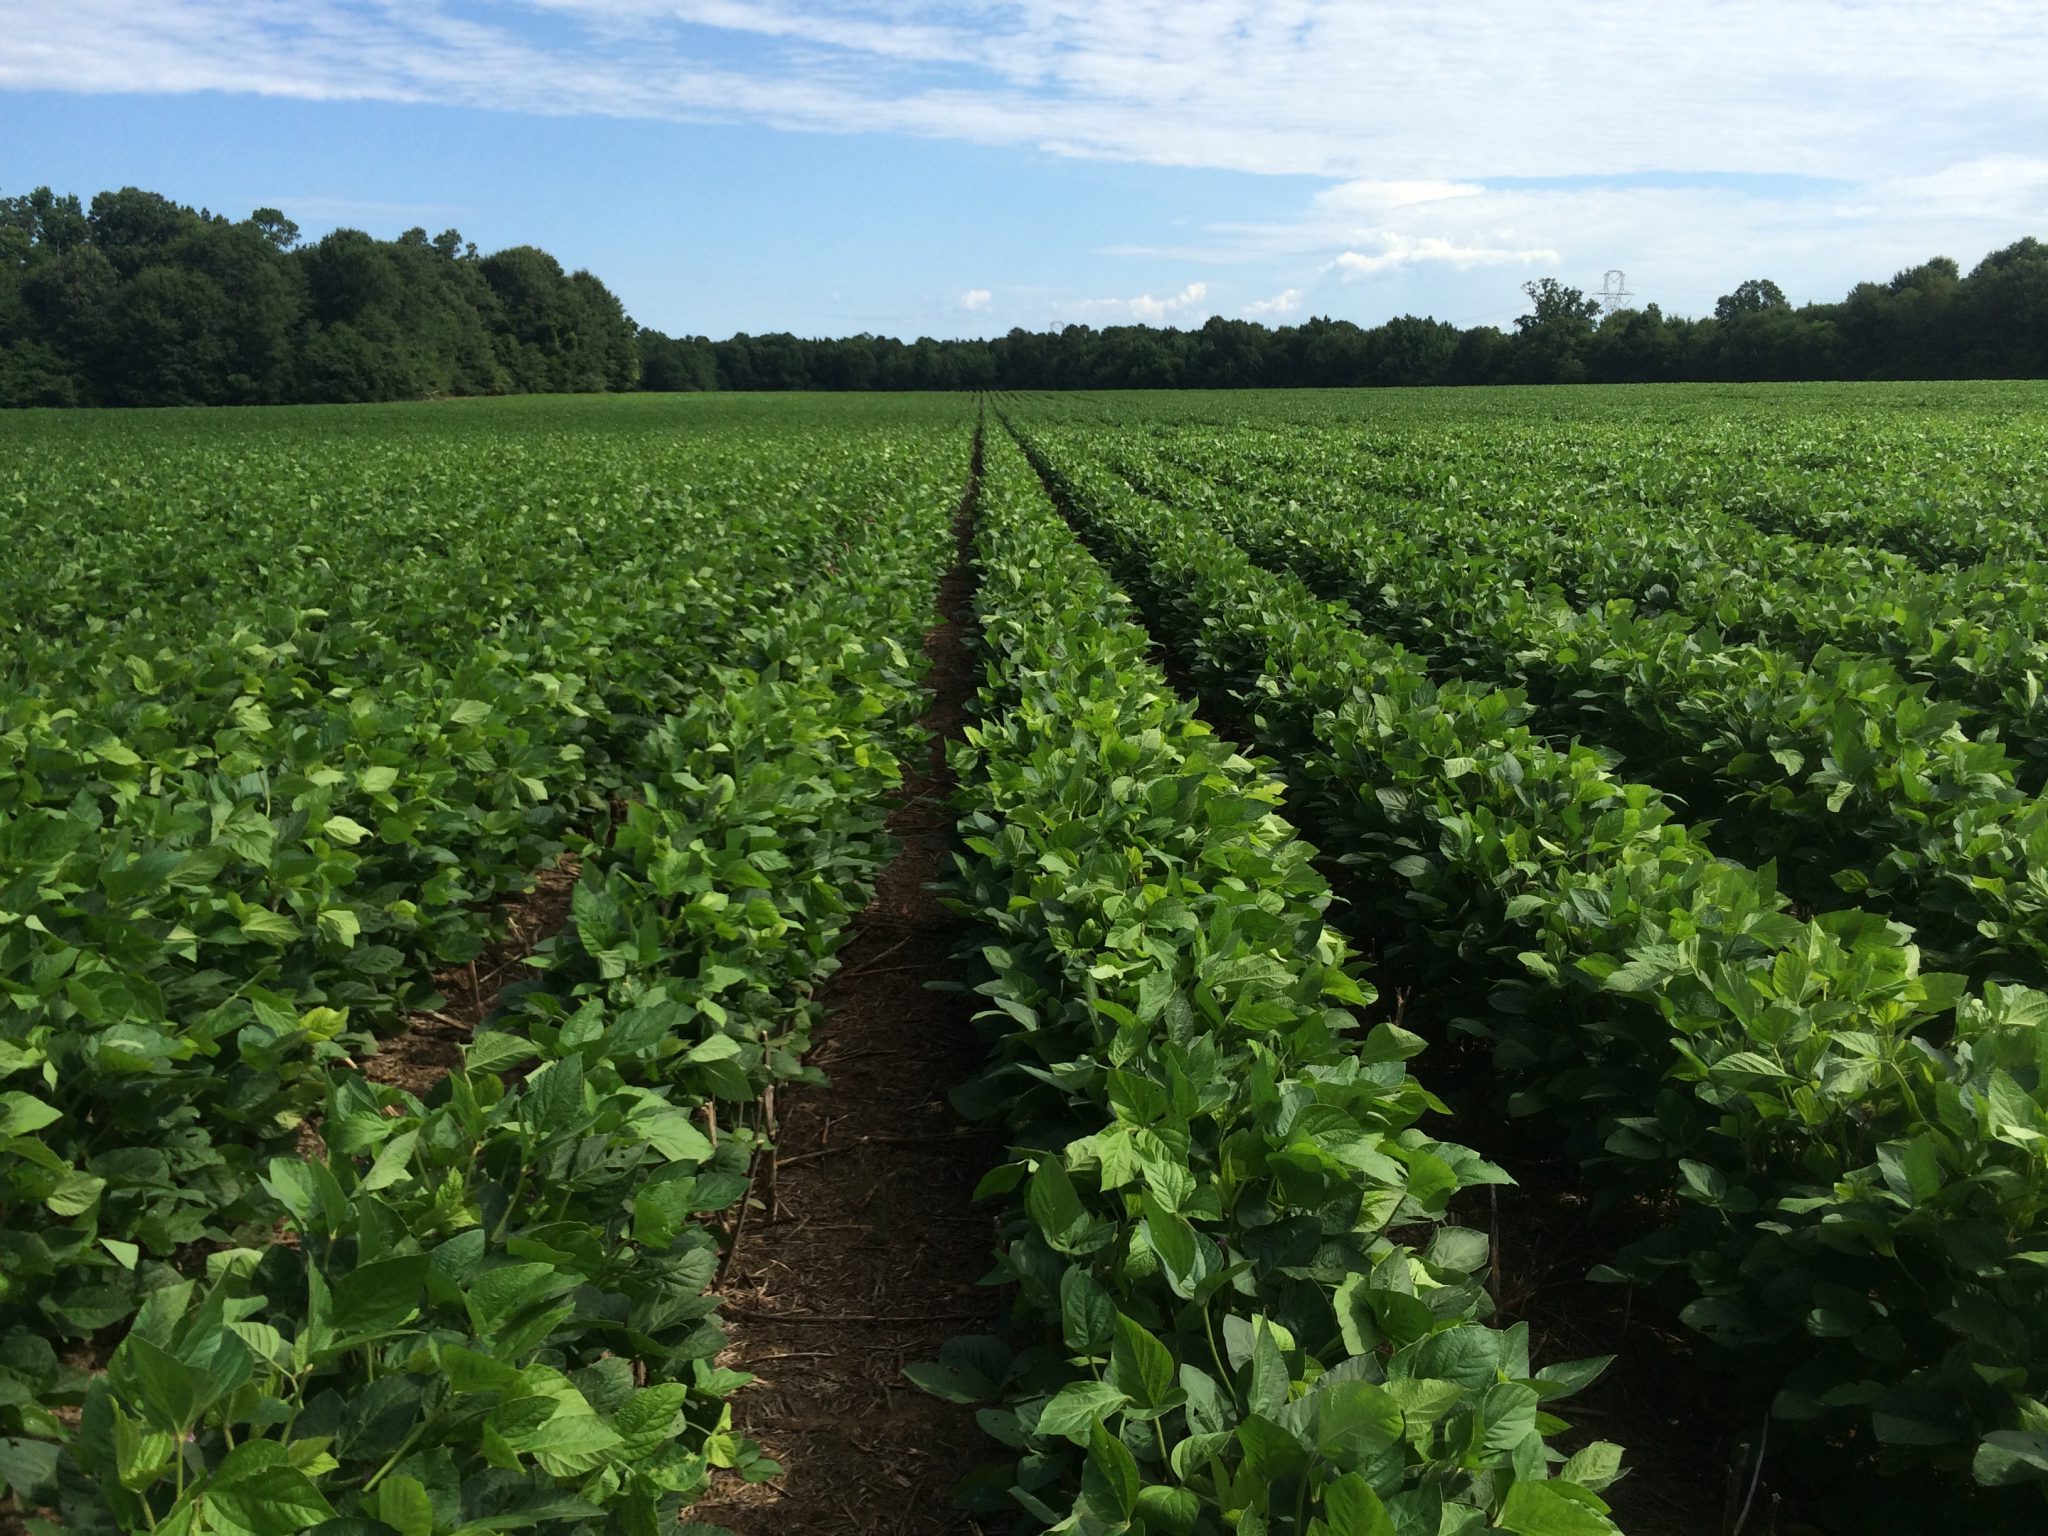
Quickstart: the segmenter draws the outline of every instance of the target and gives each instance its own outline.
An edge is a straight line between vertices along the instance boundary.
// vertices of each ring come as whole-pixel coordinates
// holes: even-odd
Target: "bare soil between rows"
[[[925,637],[931,704],[919,723],[928,736],[926,760],[906,767],[902,802],[889,824],[901,844],[823,990],[824,1017],[809,1061],[826,1071],[830,1085],[791,1092],[782,1114],[776,1213],[759,1210],[742,1235],[723,1291],[732,1340],[720,1362],[759,1377],[734,1397],[735,1425],[784,1467],[779,1479],[752,1486],[725,1479],[686,1518],[725,1524],[745,1536],[884,1532],[920,1536],[980,1529],[950,1505],[953,1485],[990,1451],[969,1410],[927,1396],[903,1377],[904,1366],[933,1359],[953,1334],[993,1331],[1001,1312],[1000,1293],[981,1285],[995,1241],[994,1220],[971,1202],[981,1172],[1001,1158],[1000,1138],[967,1129],[946,1098],[981,1062],[968,995],[928,990],[925,983],[954,977],[961,924],[929,887],[948,871],[954,828],[946,744],[961,735],[976,679],[970,640],[972,580],[969,533],[974,481],[955,520],[959,559],[940,586],[940,622]]]
[[[580,856],[571,850],[535,873],[531,888],[500,903],[503,931],[472,963],[437,970],[432,981],[444,1000],[439,1008],[410,1014],[403,1032],[379,1042],[375,1053],[363,1063],[363,1074],[374,1082],[403,1089],[423,1098],[460,1064],[462,1049],[496,1010],[503,992],[516,983],[533,980],[536,974],[525,963],[545,941],[566,927],[581,866]]]

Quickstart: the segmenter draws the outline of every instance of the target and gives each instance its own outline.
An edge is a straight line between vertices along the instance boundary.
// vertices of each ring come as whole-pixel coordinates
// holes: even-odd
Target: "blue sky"
[[[1551,273],[1590,290],[1618,266],[1638,299],[1697,314],[1746,276],[1772,276],[1796,299],[1825,298],[1938,252],[1964,262],[2048,224],[2048,6],[1982,0],[1936,8],[1917,0],[1678,0],[1650,8],[1589,0],[1120,0],[65,0],[0,1],[0,192],[141,185],[234,215],[275,204],[308,231],[456,227],[486,249],[532,241],[604,278],[641,322],[667,330],[964,335],[1077,321],[1198,323],[1212,312],[1283,322],[1324,313],[1369,323],[1413,311],[1468,324],[1509,322],[1527,278]]]

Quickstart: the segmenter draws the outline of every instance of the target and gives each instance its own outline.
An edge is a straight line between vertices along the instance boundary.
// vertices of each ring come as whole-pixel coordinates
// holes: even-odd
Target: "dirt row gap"
[[[926,758],[906,764],[902,799],[889,824],[900,844],[821,993],[824,1014],[809,1061],[827,1073],[828,1085],[791,1091],[781,1117],[775,1213],[756,1208],[722,1287],[731,1342],[720,1362],[758,1376],[734,1397],[734,1424],[784,1467],[780,1479],[750,1486],[729,1480],[689,1510],[689,1518],[724,1523],[745,1536],[977,1531],[951,1504],[953,1487],[990,1449],[968,1410],[927,1396],[904,1379],[904,1366],[933,1358],[954,1333],[992,1331],[1000,1309],[996,1293],[981,1286],[995,1241],[994,1221],[971,1201],[980,1173],[1001,1158],[1001,1140],[968,1129],[949,1106],[947,1092],[981,1063],[967,994],[928,990],[926,982],[952,978],[961,924],[929,887],[948,872],[954,825],[946,744],[962,735],[973,690],[971,525],[981,466],[982,437],[976,432],[970,478],[955,518],[956,559],[938,591],[939,622],[926,634]]]

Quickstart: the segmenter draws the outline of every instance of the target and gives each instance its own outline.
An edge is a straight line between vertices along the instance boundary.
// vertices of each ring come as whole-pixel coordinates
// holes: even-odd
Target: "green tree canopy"
[[[87,207],[46,187],[0,200],[0,404],[190,404],[384,400],[517,389],[595,390],[631,388],[639,374],[633,327],[616,297],[588,272],[565,275],[551,256],[527,246],[484,259],[452,228],[431,239],[417,228],[389,242],[346,228],[304,244],[298,225],[277,208],[259,208],[239,223],[134,187],[98,194]]]

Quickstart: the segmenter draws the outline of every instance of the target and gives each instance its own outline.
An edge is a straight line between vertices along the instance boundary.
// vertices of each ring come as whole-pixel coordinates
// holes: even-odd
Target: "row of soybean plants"
[[[1255,559],[1296,573],[1321,593],[1355,603],[1368,625],[1414,647],[1442,671],[1517,687],[1536,710],[1531,722],[1556,734],[1579,734],[1620,751],[1629,767],[1724,826],[1720,841],[1751,863],[1778,862],[1794,895],[1815,908],[1860,899],[1912,923],[1945,963],[1992,975],[2048,976],[2048,879],[2036,874],[2036,858],[2048,850],[2048,801],[2021,788],[2022,766],[1968,710],[1902,678],[1889,661],[1824,649],[1809,662],[1764,644],[1732,642],[1678,614],[1643,617],[1627,602],[1578,608],[1519,569],[1442,543],[1428,508],[1382,508],[1375,514],[1304,509],[1276,488],[1259,495],[1211,487],[1198,475],[1118,443],[1106,450],[1132,484],[1185,507],[1203,506]]]
[[[1725,512],[1649,505],[1629,499],[1628,468],[1657,460],[1659,444],[1646,440],[1628,449],[1635,458],[1603,479],[1557,482],[1536,468],[1513,462],[1491,477],[1454,462],[1425,484],[1385,484],[1384,459],[1360,448],[1350,432],[1306,430],[1284,440],[1240,432],[1176,433],[1154,444],[1163,455],[1237,491],[1347,520],[1399,521],[1404,536],[1488,565],[1490,581],[1528,586],[1535,597],[1552,591],[1577,608],[1595,608],[1626,599],[1635,618],[1674,624],[1680,614],[1721,641],[1760,641],[1810,664],[1823,647],[1883,658],[1907,681],[1928,684],[1940,698],[1964,705],[1960,722],[1969,734],[1994,725],[2014,748],[2026,788],[2039,789],[2048,770],[2048,736],[2041,682],[2048,660],[2048,566],[2021,553],[1929,572],[1891,551],[1770,533]],[[1409,448],[1434,464],[1436,450]]]
[[[1752,419],[1703,443],[1683,462],[1644,475],[1650,497],[1673,504],[1725,510],[1765,528],[1825,542],[1849,542],[1887,549],[1929,568],[2015,553],[2037,558],[2048,551],[2042,527],[2041,473],[2047,462],[2038,432],[2038,390],[1999,401],[1997,408],[1958,415],[1872,420],[1859,412],[1844,421],[1802,419],[1790,424]]]
[[[1514,1108],[1580,1137],[1590,1177],[1669,1205],[1672,1221],[1627,1254],[1628,1272],[1669,1292],[1691,1324],[1776,1387],[1776,1413],[1829,1431],[1896,1470],[1932,1465],[1993,1488],[2048,1479],[2048,1196],[2047,997],[1994,984],[1972,995],[1956,976],[1924,972],[1906,929],[1857,911],[1801,918],[1768,875],[1718,858],[1655,788],[1616,777],[1610,755],[1538,737],[1517,691],[1431,678],[1419,658],[1358,628],[1291,577],[1264,571],[1201,519],[1138,495],[1099,459],[1085,434],[1032,429],[1027,439],[1072,516],[1119,559],[1203,687],[1247,713],[1363,877],[1353,900],[1421,1001],[1449,997],[1450,1024],[1489,1037]],[[2017,1499],[2039,1513],[2035,1494],[1998,1494],[1986,1519]]]
[[[987,445],[976,537],[985,682],[958,761],[964,849],[949,898],[977,923],[990,1066],[959,1102],[1004,1124],[1012,1153],[980,1186],[1004,1211],[999,1273],[1017,1287],[1020,1338],[962,1338],[914,1376],[933,1391],[986,1406],[980,1420],[1012,1459],[975,1484],[984,1502],[1060,1531],[1384,1536],[1394,1532],[1611,1532],[1597,1490],[1619,1473],[1619,1449],[1597,1442],[1566,1460],[1545,1441],[1564,1427],[1549,1406],[1598,1372],[1599,1360],[1532,1367],[1527,1329],[1487,1327],[1484,1232],[1440,1224],[1456,1192],[1506,1177],[1465,1149],[1433,1140],[1418,1124],[1438,1104],[1404,1067],[1421,1042],[1396,1026],[1359,1019],[1372,1000],[1343,941],[1324,923],[1330,893],[1286,820],[1274,777],[1213,734],[1170,689],[1124,596],[1074,539],[1013,445]]]
[[[617,512],[647,543],[607,549],[630,583],[592,601],[582,631],[618,676],[666,676],[667,694],[642,700],[550,685],[566,718],[634,720],[636,731],[602,738],[608,770],[596,786],[628,806],[610,839],[586,842],[570,927],[539,956],[545,981],[475,1036],[448,1077],[422,1096],[367,1081],[331,1045],[346,1021],[320,997],[356,946],[310,951],[192,941],[189,963],[224,971],[267,1012],[227,1021],[109,1116],[95,1075],[116,1066],[88,1019],[41,1020],[7,1093],[10,1241],[110,1256],[115,1284],[61,1251],[45,1284],[21,1287],[0,1358],[0,1475],[20,1511],[69,1529],[286,1532],[340,1520],[365,1530],[659,1529],[701,1492],[713,1467],[773,1472],[731,1429],[723,1398],[743,1377],[717,1368],[714,1215],[740,1199],[759,1128],[749,1108],[776,1079],[797,1075],[814,992],[888,847],[881,820],[918,707],[916,643],[931,605],[961,467],[950,432],[839,441],[798,431],[750,450],[775,466],[740,505],[703,495],[701,520],[643,481]],[[271,865],[287,876],[337,816],[355,822],[357,858],[405,857],[410,797],[364,782],[376,736],[328,735],[328,761],[348,788],[313,812],[270,771]],[[190,1218],[172,1232],[124,1227],[127,1160],[198,1147],[215,1171],[195,1178],[161,1170],[145,1193]],[[498,714],[497,694],[463,728],[500,726],[453,756],[473,774],[558,731],[538,715]],[[563,561],[530,576],[532,613],[563,613],[595,575]],[[390,874],[341,887],[369,909],[426,907],[420,887]],[[97,1282],[109,1316],[81,1352],[67,1305]],[[37,1173],[105,1181],[83,1201],[53,1202]],[[223,1112],[252,1081],[280,1108],[240,1123]],[[205,817],[157,832],[182,858],[204,849]],[[295,1156],[275,1133],[310,1110],[320,1149]],[[775,553],[807,541],[824,573],[806,584]],[[219,783],[214,767],[163,776],[165,798]],[[441,953],[400,944],[391,976],[413,979]],[[709,629],[698,592],[730,594],[724,634]],[[97,933],[72,932],[73,965],[104,955]],[[520,516],[501,516],[479,534],[524,541]],[[595,543],[610,520],[596,504],[580,514]],[[56,909],[31,931],[64,933],[74,914]],[[701,553],[729,541],[738,559]]]
[[[1382,483],[1408,494],[1432,495],[1449,485],[1534,483],[1608,503],[1734,515],[1762,529],[1828,543],[1850,543],[1887,550],[1926,568],[1973,562],[1997,554],[2043,555],[2041,476],[2048,459],[2035,427],[2043,396],[2038,383],[1987,388],[1686,391],[1648,390],[1601,398],[1595,391],[1553,402],[1531,395],[1498,414],[1453,407],[1434,421],[1384,427],[1380,410],[1360,412],[1347,404],[1294,411],[1296,419],[1337,422],[1364,435],[1383,459]]]
[[[758,479],[722,487],[716,463],[701,480],[714,495],[695,510],[651,486],[654,464],[620,454],[554,466],[603,562],[585,569],[563,560],[554,520],[511,499],[544,475],[545,445],[391,442],[334,456],[312,438],[228,455],[243,471],[216,484],[220,454],[195,452],[185,461],[78,454],[48,496],[11,581],[25,590],[50,566],[48,608],[17,608],[0,714],[19,769],[1,788],[0,1070],[11,1093],[0,1197],[7,1324],[86,1338],[130,1315],[147,1262],[263,1222],[257,1165],[319,1102],[324,1065],[434,1000],[428,970],[473,958],[490,931],[490,899],[523,886],[623,780],[629,746],[696,690],[693,673],[756,602],[778,602],[837,533],[835,517],[764,517]],[[152,593],[152,569],[216,538],[222,564],[275,567],[270,590]],[[511,612],[481,635],[471,612],[496,602]],[[719,502],[743,508],[732,541]],[[415,500],[388,504],[410,474]],[[676,479],[696,466],[669,456]]]
[[[1375,488],[1414,499],[1522,494],[1533,485],[1550,498],[1739,519],[1753,526],[1818,542],[1888,551],[1925,569],[1995,558],[2048,555],[2041,486],[2048,459],[2037,426],[2045,395],[2038,381],[1991,385],[1668,388],[1462,391],[1233,391],[1059,401],[1060,412],[1242,430],[1278,441],[1339,438],[1370,466],[1362,478]]]
[[[1680,613],[1727,640],[1764,642],[1808,662],[1825,646],[1884,657],[1909,681],[1926,682],[1961,705],[1970,732],[1996,725],[2025,757],[2029,788],[2039,787],[2044,730],[2040,683],[2048,626],[2041,598],[2048,571],[2022,551],[1961,568],[1926,571],[1888,550],[1769,534],[1729,513],[1642,503],[1631,475],[1661,462],[1668,446],[1647,432],[1614,446],[1603,476],[1556,477],[1547,450],[1515,455],[1497,447],[1498,464],[1477,464],[1427,440],[1382,441],[1310,419],[1288,436],[1232,430],[1170,430],[1145,437],[1153,465],[1170,460],[1251,496],[1359,521],[1398,521],[1408,538],[1487,562],[1495,580],[1555,591],[1576,607],[1593,608],[1626,598],[1635,616],[1675,624]],[[1480,442],[1521,440],[1498,430]]]

